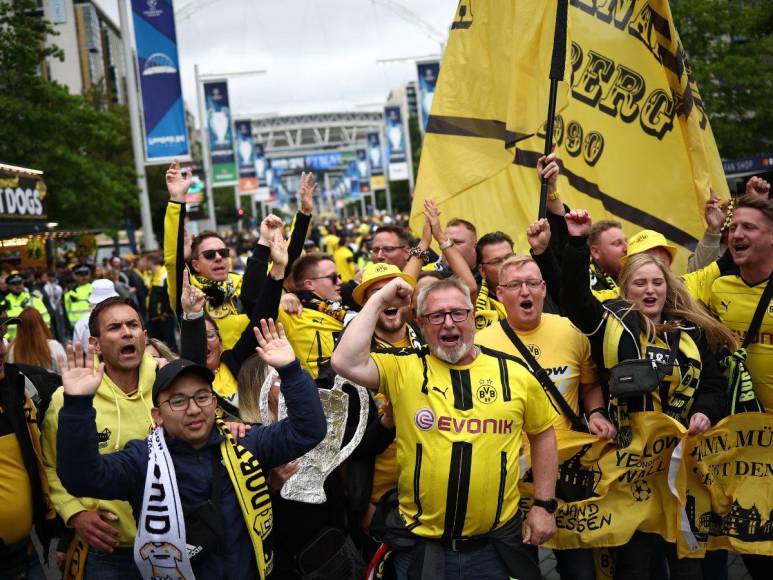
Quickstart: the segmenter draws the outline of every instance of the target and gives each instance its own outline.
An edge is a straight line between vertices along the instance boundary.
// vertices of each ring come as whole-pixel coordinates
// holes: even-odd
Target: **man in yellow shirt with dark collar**
[[[342,337],[331,359],[336,372],[358,384],[382,391],[392,402],[397,433],[399,517],[391,518],[389,545],[399,549],[395,562],[399,579],[406,579],[409,566],[444,578],[446,568],[458,570],[463,560],[465,571],[505,578],[538,574],[535,563],[523,555],[518,504],[518,459],[522,432],[526,431],[534,453],[535,506],[530,511],[524,529],[523,543],[540,545],[555,533],[555,485],[557,474],[557,454],[553,426],[556,414],[537,381],[517,359],[473,344],[474,321],[469,289],[453,277],[428,284],[419,294],[417,312],[427,348],[371,353],[370,344],[381,311],[410,304],[412,287],[402,279],[395,279],[372,295]]]

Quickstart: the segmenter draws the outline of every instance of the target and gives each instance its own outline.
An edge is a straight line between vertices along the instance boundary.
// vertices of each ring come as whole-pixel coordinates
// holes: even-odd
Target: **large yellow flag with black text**
[[[442,65],[424,141],[413,213],[421,214],[424,198],[432,197],[446,207],[445,216],[474,217],[486,224],[487,213],[498,211],[492,204],[483,211],[476,211],[467,193],[513,164],[516,142],[536,133],[546,116],[557,3],[540,0],[462,0],[459,4]],[[567,101],[568,85],[563,82],[562,101]],[[413,222],[414,229],[421,230],[421,224]],[[567,49],[567,72],[569,66]]]
[[[644,228],[658,230],[680,247],[679,268],[703,231],[703,205],[711,186],[720,196],[727,196],[727,187],[708,118],[673,21],[667,0],[570,0],[570,21],[571,97],[557,119],[554,136],[562,166],[558,192],[569,207],[589,209],[595,219],[620,218],[629,236]],[[525,228],[536,219],[539,202],[539,179],[534,168],[545,143],[539,136],[518,142],[514,163],[507,137],[545,120],[547,113],[547,68],[538,71],[552,48],[552,26],[548,12],[555,11],[555,2],[540,0],[493,1],[469,0],[465,27],[453,28],[442,66],[423,149],[412,213],[412,228],[420,232],[423,200],[432,196],[439,204],[444,218],[461,217],[473,221],[481,233],[500,229],[512,235],[521,253],[526,250]],[[498,73],[517,55],[531,54],[532,74],[507,82]],[[526,9],[544,13],[540,24],[526,26],[523,20],[506,18]],[[461,123],[451,128],[433,119],[453,116],[471,119],[468,130]],[[522,24],[530,31],[524,35],[514,30]],[[495,121],[482,125],[473,121],[486,119]]]

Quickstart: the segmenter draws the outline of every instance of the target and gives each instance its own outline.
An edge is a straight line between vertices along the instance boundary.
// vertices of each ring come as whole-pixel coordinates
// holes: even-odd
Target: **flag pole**
[[[557,8],[553,50],[549,77],[550,82],[547,121],[546,124],[544,153],[545,157],[550,154],[552,149],[558,83],[564,79],[566,54],[567,22],[568,0],[557,0]],[[547,210],[548,181],[545,177],[541,179],[541,186],[538,219],[546,218]]]

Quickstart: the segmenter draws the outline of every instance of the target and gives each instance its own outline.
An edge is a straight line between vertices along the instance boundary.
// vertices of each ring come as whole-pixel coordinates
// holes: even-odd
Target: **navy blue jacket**
[[[131,505],[137,520],[141,512],[148,460],[148,445],[146,440],[130,441],[122,451],[101,455],[98,451],[97,433],[91,396],[64,396],[64,405],[60,412],[57,442],[57,473],[68,492],[77,497],[127,500]],[[278,370],[281,380],[281,389],[287,404],[288,418],[268,426],[254,426],[240,443],[256,456],[265,470],[291,461],[315,447],[325,436],[327,428],[316,385],[296,361]],[[257,577],[255,555],[229,475],[222,469],[223,484],[220,501],[225,531],[222,553],[203,554],[191,561],[196,578],[238,580],[252,580]],[[206,445],[197,450],[180,440],[167,437],[167,445],[176,471],[178,490],[183,510],[188,511],[210,499],[214,454],[223,438],[214,428]]]

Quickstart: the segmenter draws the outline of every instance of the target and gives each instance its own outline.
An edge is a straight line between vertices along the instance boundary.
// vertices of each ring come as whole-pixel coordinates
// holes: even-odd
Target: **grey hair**
[[[473,305],[470,296],[470,290],[466,284],[454,276],[434,281],[420,290],[417,299],[417,316],[424,316],[426,313],[426,302],[430,294],[438,290],[451,289],[457,289],[463,295],[466,306],[469,310],[473,310]]]

